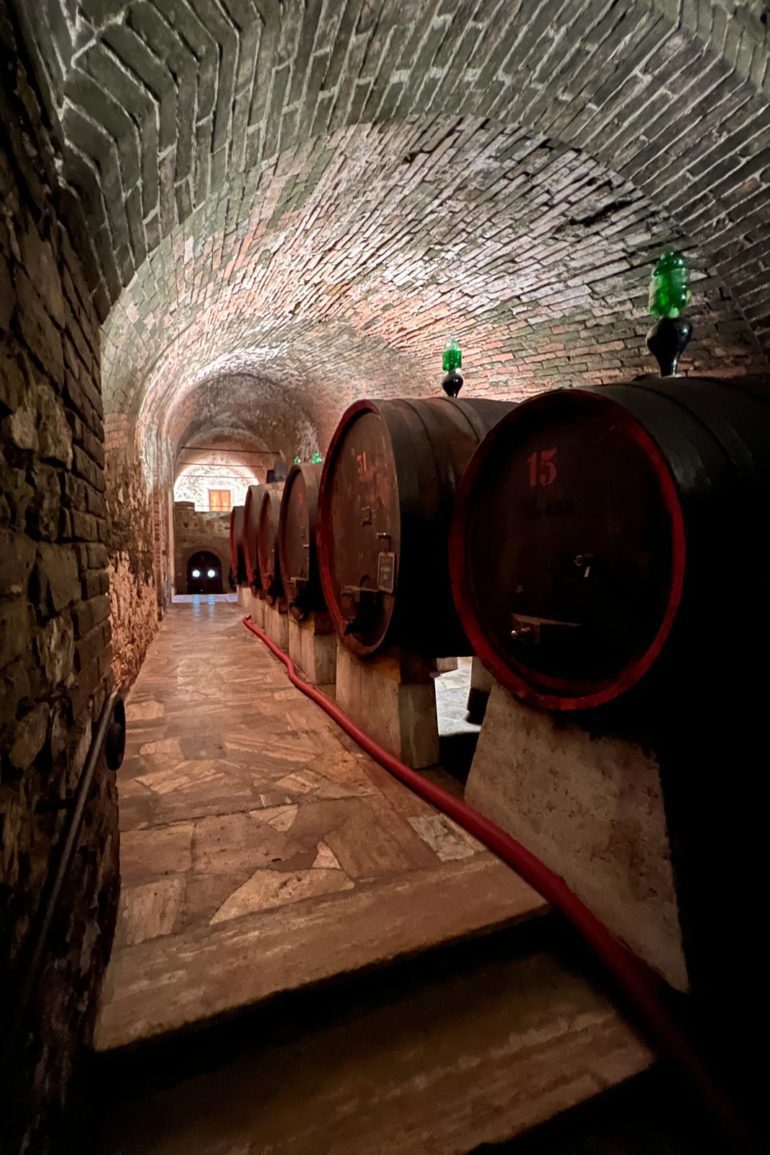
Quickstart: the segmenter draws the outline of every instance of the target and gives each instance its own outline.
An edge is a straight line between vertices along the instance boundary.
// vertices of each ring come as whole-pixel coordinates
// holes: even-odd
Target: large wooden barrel
[[[230,519],[230,577],[233,584],[237,586],[244,584],[246,580],[246,575],[243,544],[244,522],[244,506],[235,506],[231,508]]]
[[[456,486],[481,438],[514,406],[511,402],[433,398],[418,400],[358,401],[345,412],[335,433],[324,464],[319,501],[319,561],[323,591],[333,623],[344,644],[357,655],[371,655],[391,643],[405,642],[415,651],[430,656],[456,655],[470,652],[453,605],[448,570],[447,542]]]
[[[493,429],[476,453],[460,486],[450,541],[452,582],[459,615],[476,652],[500,682],[521,698],[554,710],[576,710],[603,705],[635,688],[671,685],[699,663],[711,663],[714,677],[736,677],[734,666],[745,639],[755,630],[767,637],[768,510],[770,495],[770,382],[643,378],[632,384],[554,391],[525,402]]]
[[[260,583],[269,603],[274,604],[283,597],[284,592],[278,550],[278,534],[283,483],[272,483],[261,486],[262,492],[258,507],[257,532],[257,555]]]
[[[289,611],[300,622],[311,612],[323,611],[325,607],[318,566],[316,542],[318,498],[323,464],[295,464],[288,474],[281,502],[279,525],[279,556],[281,573]]]
[[[252,484],[247,489],[244,506],[243,550],[246,580],[253,590],[257,592],[261,587],[257,547],[257,537],[260,508],[265,486],[258,484]]]

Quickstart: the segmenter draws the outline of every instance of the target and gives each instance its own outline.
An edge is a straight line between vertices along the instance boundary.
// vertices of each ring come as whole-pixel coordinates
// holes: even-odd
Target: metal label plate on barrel
[[[377,575],[377,587],[379,591],[389,594],[394,593],[395,583],[395,553],[391,552],[381,552],[378,554]]]

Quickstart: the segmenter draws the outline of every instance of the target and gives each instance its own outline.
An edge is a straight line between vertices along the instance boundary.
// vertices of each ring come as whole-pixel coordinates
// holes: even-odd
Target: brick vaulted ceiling
[[[441,347],[450,334],[462,338],[469,391],[512,396],[555,384],[610,380],[650,368],[644,349],[646,282],[653,257],[671,243],[687,249],[695,275],[693,369],[734,372],[761,364],[770,344],[770,207],[767,196],[770,137],[767,12],[765,3],[718,0],[40,0],[17,0],[19,16],[60,129],[61,173],[84,224],[81,239],[91,291],[103,322],[103,380],[107,412],[131,414],[179,444],[215,434],[259,447],[275,440],[285,452],[322,446],[344,404],[360,394],[427,394],[439,385]]]

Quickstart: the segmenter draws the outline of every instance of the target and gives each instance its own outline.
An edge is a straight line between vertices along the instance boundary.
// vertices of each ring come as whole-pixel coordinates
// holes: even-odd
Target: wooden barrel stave
[[[289,611],[296,620],[303,621],[310,612],[322,612],[325,608],[318,567],[316,536],[317,532],[318,499],[323,464],[305,463],[294,465],[288,474],[281,502],[278,543],[280,565]]]
[[[455,487],[482,434],[511,408],[511,403],[484,400],[459,402],[442,397],[423,400],[361,401],[350,407],[341,419],[326,458],[319,497],[319,560],[324,594],[334,625],[346,646],[360,656],[372,655],[398,640],[429,656],[453,656],[470,651],[452,603],[446,548]]]
[[[257,535],[257,554],[261,587],[269,603],[273,605],[282,599],[284,592],[278,550],[278,531],[283,483],[271,483],[262,487],[263,491],[259,505]]]
[[[244,506],[244,519],[243,542],[244,562],[247,582],[255,592],[261,588],[257,547],[257,536],[259,515],[264,487],[258,483],[248,486]]]
[[[231,582],[237,586],[243,584],[246,580],[243,544],[244,520],[244,506],[235,506],[231,508],[230,521],[230,537],[229,541],[230,555],[230,574]]]

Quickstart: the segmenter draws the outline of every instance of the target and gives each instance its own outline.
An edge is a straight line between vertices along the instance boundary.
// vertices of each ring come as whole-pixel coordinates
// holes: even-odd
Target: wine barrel
[[[318,499],[323,464],[295,464],[288,474],[281,502],[278,541],[280,568],[285,592],[289,605],[289,611],[296,620],[301,621],[310,613],[326,610],[318,567],[316,539]]]
[[[740,606],[752,617],[752,629],[767,634],[766,589],[769,536],[764,528],[770,492],[770,381],[652,378],[622,385],[552,391],[521,404],[491,431],[472,459],[459,489],[450,539],[450,565],[456,606],[474,649],[498,680],[521,698],[556,711],[598,707],[652,683],[675,684],[703,661],[713,667],[713,676],[726,677],[715,656],[735,663],[747,631],[736,624]]]
[[[244,506],[235,506],[230,509],[230,577],[232,584],[239,586],[245,583],[246,575],[243,546],[244,520]]]
[[[480,440],[513,407],[513,403],[484,400],[433,399],[361,400],[350,407],[340,420],[324,463],[319,500],[319,564],[324,597],[335,628],[346,646],[360,656],[371,655],[391,643],[407,642],[410,649],[428,656],[454,656],[470,652],[453,605],[448,570],[447,541],[456,485]]]
[[[283,597],[284,592],[278,553],[278,533],[282,492],[284,487],[283,483],[272,483],[261,486],[262,492],[258,506],[257,525],[257,556],[260,582],[269,604],[273,605]]]
[[[248,487],[245,498],[244,509],[243,549],[246,580],[250,586],[255,592],[261,588],[257,546],[257,535],[261,502],[265,487],[259,484],[253,484]]]

